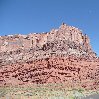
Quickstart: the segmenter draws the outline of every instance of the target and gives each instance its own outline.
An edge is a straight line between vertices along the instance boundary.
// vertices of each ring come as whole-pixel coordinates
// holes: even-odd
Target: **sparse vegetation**
[[[73,89],[64,87],[64,84],[48,84],[46,85],[42,85],[44,86],[40,85],[29,86],[28,88],[28,86],[22,87],[23,86],[11,87],[0,87],[0,99],[79,99],[87,94],[92,94],[92,91],[87,91],[83,89],[79,88],[80,89]]]

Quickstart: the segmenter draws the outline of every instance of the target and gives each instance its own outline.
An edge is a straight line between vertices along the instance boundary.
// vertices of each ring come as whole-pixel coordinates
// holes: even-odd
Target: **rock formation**
[[[59,28],[60,29],[53,29],[49,32],[45,33],[33,33],[26,35],[15,35],[1,36],[0,39],[0,86],[19,85],[30,84],[34,83],[38,84],[53,83],[67,83],[67,86],[72,86],[72,87],[76,86],[80,86],[86,88],[96,88],[98,87],[95,87],[99,85],[99,60],[96,55],[93,51],[90,44],[90,41],[87,35],[82,33],[79,29],[72,26],[69,26],[63,23]]]

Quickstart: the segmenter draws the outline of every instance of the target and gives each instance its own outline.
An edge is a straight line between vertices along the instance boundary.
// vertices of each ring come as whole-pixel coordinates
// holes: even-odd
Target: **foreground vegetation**
[[[85,90],[81,88],[73,88],[75,89],[70,88],[66,88],[65,85],[61,84],[49,84],[45,85],[33,85],[29,86],[31,85],[27,86],[29,85],[25,86],[16,86],[12,87],[14,86],[6,87],[0,87],[0,99],[81,99],[81,97],[83,97],[87,95],[93,94],[94,93],[98,93],[98,91],[86,90]]]

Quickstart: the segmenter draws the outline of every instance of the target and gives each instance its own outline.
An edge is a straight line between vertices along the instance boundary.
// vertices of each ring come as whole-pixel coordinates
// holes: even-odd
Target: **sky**
[[[92,48],[97,54],[99,57],[99,0],[0,0],[0,34],[1,36],[15,34],[26,34],[33,33],[48,32],[52,29],[54,28],[58,28],[62,23],[63,22],[69,25],[74,26],[82,30],[85,35],[86,33],[89,37],[91,42]]]

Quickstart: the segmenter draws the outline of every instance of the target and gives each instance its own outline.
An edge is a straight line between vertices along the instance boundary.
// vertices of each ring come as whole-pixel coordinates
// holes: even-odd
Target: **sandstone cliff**
[[[64,56],[73,55],[80,56],[84,56],[89,58],[93,58],[97,56],[95,54],[92,50],[88,36],[83,34],[79,29],[71,26],[65,25],[67,24],[63,24],[58,28],[60,29],[52,29],[50,32],[46,33],[35,34],[23,35],[11,35],[0,37],[0,63],[4,64],[13,62],[15,63],[20,61],[24,61],[31,60],[39,58],[46,58],[52,56],[53,54],[57,56],[63,55]]]
[[[49,32],[45,33],[33,33],[26,35],[12,35],[4,36],[0,37],[0,86],[11,85],[18,85],[35,83],[39,84],[50,83],[54,82],[57,83],[67,83],[67,86],[72,86],[72,87],[77,85],[82,87],[97,88],[95,87],[99,85],[99,61],[96,55],[93,51],[90,44],[90,41],[87,35],[82,33],[79,29],[72,26],[69,26],[63,23],[59,28],[60,29],[53,29]]]

